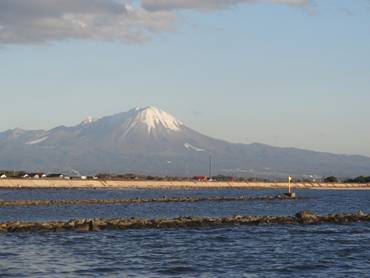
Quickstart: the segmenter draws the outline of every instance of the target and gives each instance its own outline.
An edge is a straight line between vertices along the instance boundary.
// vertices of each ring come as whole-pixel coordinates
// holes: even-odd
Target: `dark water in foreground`
[[[355,223],[350,225],[284,226],[250,226],[198,229],[183,229],[108,231],[89,233],[64,232],[60,233],[30,233],[0,234],[0,277],[370,277],[370,223]],[[37,221],[52,220],[65,220],[73,218],[114,218],[119,217],[158,218],[184,216],[228,216],[237,214],[242,215],[291,215],[300,210],[308,209],[320,214],[343,212],[370,211],[370,191],[325,191],[303,190],[297,193],[308,198],[301,201],[241,202],[167,203],[94,206],[12,207],[0,207],[0,222],[12,220]],[[0,199],[8,200],[31,199],[100,199],[175,196],[207,196],[274,195],[282,192],[274,190],[242,190],[238,189],[218,190],[211,189],[193,190],[23,190],[0,190]]]

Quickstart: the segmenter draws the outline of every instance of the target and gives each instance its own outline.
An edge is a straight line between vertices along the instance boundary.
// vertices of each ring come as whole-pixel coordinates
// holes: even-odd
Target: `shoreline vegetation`
[[[213,218],[209,217],[181,217],[170,219],[138,219],[134,218],[126,219],[86,219],[63,221],[33,222],[26,222],[16,221],[0,223],[0,233],[15,232],[61,232],[65,231],[86,232],[97,232],[103,230],[121,230],[144,229],[172,229],[203,228],[248,225],[308,225],[331,224],[346,224],[356,222],[370,222],[370,215],[360,211],[357,213],[342,213],[323,215],[317,215],[309,211],[302,211],[292,216],[245,216],[217,217]]]
[[[262,182],[214,181],[200,181],[188,180],[174,181],[138,180],[107,180],[103,179],[93,180],[79,180],[75,179],[71,180],[55,179],[0,179],[0,188],[35,188],[65,188],[69,189],[74,188],[99,188],[136,189],[155,189],[162,188],[167,189],[190,188],[239,188],[262,189],[287,189],[289,186],[288,182]],[[294,189],[370,189],[370,184],[348,183],[301,182],[293,182],[290,186]]]

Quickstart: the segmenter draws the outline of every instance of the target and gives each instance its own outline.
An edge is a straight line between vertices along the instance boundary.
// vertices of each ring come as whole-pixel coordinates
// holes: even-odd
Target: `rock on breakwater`
[[[119,199],[107,200],[28,200],[6,201],[0,200],[0,206],[39,206],[62,205],[102,205],[127,204],[150,203],[177,203],[194,202],[217,202],[240,201],[264,201],[287,200],[300,200],[304,198],[300,197],[291,198],[287,196],[283,195],[279,195],[275,196],[248,196],[212,197],[172,197],[150,198]]]
[[[302,211],[293,216],[237,216],[213,218],[209,217],[180,217],[172,219],[137,219],[133,218],[129,219],[87,219],[63,221],[39,222],[23,222],[17,221],[0,223],[0,232],[24,232],[47,231],[54,232],[67,231],[87,232],[105,230],[152,229],[196,228],[225,226],[242,225],[308,225],[330,223],[343,224],[357,222],[366,222],[370,221],[370,215],[362,212],[354,213],[343,213],[324,215],[317,215],[308,211]]]

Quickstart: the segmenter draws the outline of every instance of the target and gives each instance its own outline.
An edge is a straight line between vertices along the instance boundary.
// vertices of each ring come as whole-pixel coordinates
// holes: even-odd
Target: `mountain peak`
[[[133,126],[139,123],[147,126],[149,133],[153,129],[157,128],[157,127],[161,126],[174,131],[179,131],[183,124],[175,119],[176,118],[162,110],[158,108],[151,106],[147,106],[149,107],[135,109],[136,114],[131,124]]]
[[[9,135],[14,138],[15,138],[25,133],[26,131],[20,128],[13,128],[15,129],[11,129],[7,131],[8,135]]]
[[[90,116],[88,117],[81,122],[81,125],[84,125],[92,123],[96,121],[96,119]]]
[[[135,108],[128,111],[104,117],[94,122],[92,118],[88,118],[84,125],[68,127],[62,126],[49,130],[32,130],[28,131],[17,129],[0,132],[0,169],[25,169],[31,171],[60,172],[70,172],[70,165],[87,174],[95,174],[96,172],[137,173],[165,176],[170,175],[189,176],[206,175],[209,170],[209,154],[212,153],[213,174],[261,177],[285,177],[291,175],[304,179],[311,179],[316,176],[324,176],[335,175],[341,177],[350,177],[364,175],[370,172],[370,158],[358,156],[345,156],[294,149],[272,147],[267,145],[255,144],[250,145],[236,144],[214,139],[197,132],[177,121],[174,117],[160,109],[150,106],[143,108]]]

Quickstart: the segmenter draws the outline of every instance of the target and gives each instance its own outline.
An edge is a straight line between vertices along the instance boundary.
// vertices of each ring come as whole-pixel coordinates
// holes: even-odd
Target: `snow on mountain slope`
[[[156,127],[160,126],[175,131],[180,131],[180,129],[183,124],[175,119],[173,116],[157,108],[153,107],[147,107],[142,109],[139,109],[137,114],[131,122],[129,129],[133,128],[137,123],[146,124],[149,134],[152,129],[158,128]]]
[[[187,143],[185,143],[184,146],[186,149],[191,150],[198,152],[205,152],[206,150],[196,147],[191,144]]]
[[[88,117],[84,120],[82,121],[80,125],[83,125],[90,124],[96,121],[96,119],[90,116]]]
[[[38,144],[48,139],[48,136],[47,136],[31,141],[24,143],[27,145],[33,145]]]

